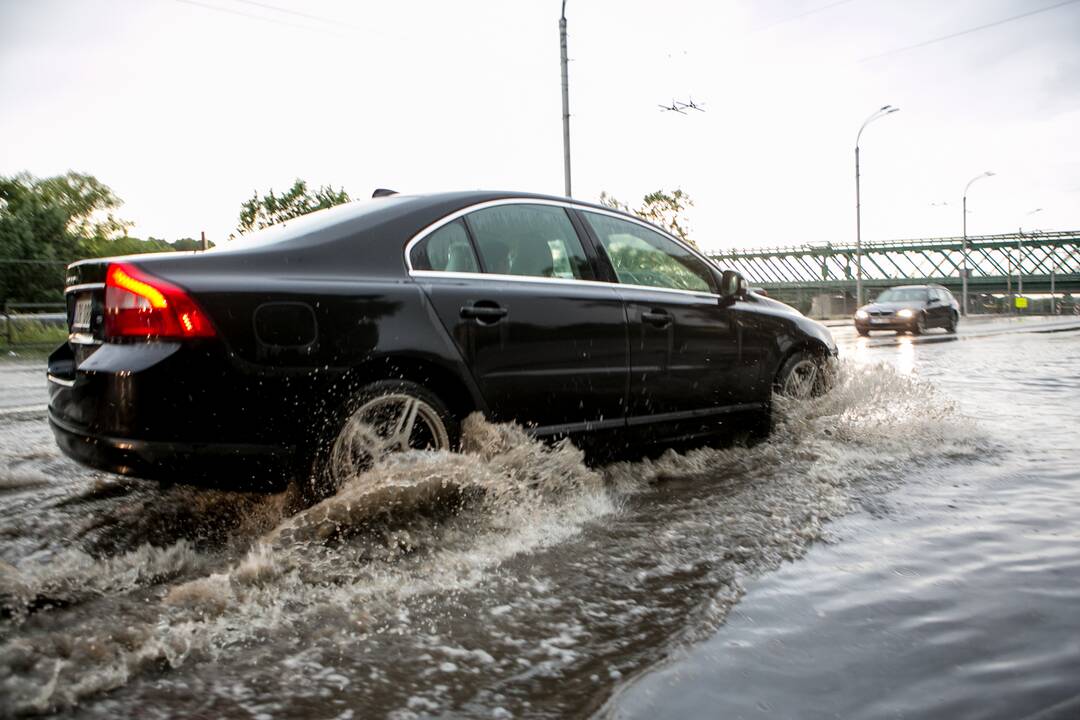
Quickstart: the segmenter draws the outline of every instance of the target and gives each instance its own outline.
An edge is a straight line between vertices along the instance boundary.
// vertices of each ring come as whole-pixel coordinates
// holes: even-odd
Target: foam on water
[[[751,447],[706,448],[592,470],[569,441],[545,446],[514,425],[494,425],[475,415],[464,421],[461,453],[408,453],[391,456],[346,482],[334,496],[297,511],[298,495],[254,496],[180,488],[152,495],[144,491],[103,493],[108,509],[84,520],[96,533],[91,553],[76,548],[0,568],[0,600],[8,616],[0,627],[0,706],[17,713],[47,712],[130,682],[143,674],[230,657],[238,648],[274,642],[303,628],[331,627],[336,639],[415,631],[415,620],[404,607],[437,613],[423,598],[481,591],[493,570],[512,558],[556,548],[606,517],[606,525],[633,533],[640,521],[626,506],[673,481],[693,482],[693,492],[674,500],[669,519],[654,520],[657,536],[649,568],[634,570],[635,583],[648,588],[651,574],[664,577],[709,565],[710,596],[681,611],[682,630],[668,633],[676,642],[720,621],[741,594],[740,578],[798,556],[855,497],[851,487],[898,462],[928,462],[977,452],[982,447],[977,429],[925,383],[884,367],[843,366],[829,394],[803,403],[777,399],[778,422],[770,440]],[[458,647],[431,635],[429,654],[443,666],[482,666],[495,679],[522,671],[519,660],[496,661],[491,649]],[[553,622],[537,649],[550,672],[582,661],[578,646],[589,634],[579,622]],[[621,564],[640,566],[640,544],[605,550],[614,573]],[[628,623],[639,622],[640,603],[628,602],[594,610]],[[446,702],[446,691],[411,695],[408,711]],[[517,613],[534,611],[514,602],[491,614],[496,622],[513,622]],[[70,504],[75,507],[97,497],[91,487]],[[159,542],[131,546],[132,539],[148,536]]]

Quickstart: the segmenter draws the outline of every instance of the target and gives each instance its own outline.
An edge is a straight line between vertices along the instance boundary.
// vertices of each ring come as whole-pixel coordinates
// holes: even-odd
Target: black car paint
[[[92,294],[94,302],[90,332],[76,333],[49,358],[50,420],[61,449],[71,457],[97,468],[137,476],[242,486],[272,483],[303,472],[336,427],[344,404],[358,388],[377,379],[404,377],[430,388],[460,417],[476,409],[494,420],[517,420],[538,435],[582,435],[610,429],[629,444],[639,437],[658,440],[710,432],[732,412],[767,409],[775,374],[785,358],[801,348],[827,355],[837,352],[828,331],[781,303],[753,294],[732,298],[619,285],[609,264],[578,218],[573,224],[589,250],[597,282],[555,282],[532,278],[412,276],[405,261],[405,245],[424,229],[454,213],[495,201],[560,203],[574,217],[577,208],[611,210],[560,198],[516,193],[475,192],[382,198],[385,207],[356,216],[347,209],[312,220],[289,241],[200,253],[140,255],[123,259],[188,291],[210,316],[218,337],[188,341],[106,342],[102,330],[103,281],[110,259],[79,261],[68,268],[69,321],[78,295]],[[505,308],[505,318],[463,317],[463,309],[478,305]],[[649,322],[642,315],[669,312],[671,323]]]

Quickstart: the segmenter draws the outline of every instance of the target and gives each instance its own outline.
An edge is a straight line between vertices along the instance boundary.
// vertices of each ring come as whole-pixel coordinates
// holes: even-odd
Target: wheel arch
[[[459,421],[470,413],[476,410],[485,411],[483,400],[474,390],[469,378],[462,378],[460,370],[448,367],[443,363],[428,357],[402,354],[379,357],[350,368],[342,380],[347,390],[342,397],[343,401],[365,385],[382,380],[406,380],[417,383],[439,397]]]

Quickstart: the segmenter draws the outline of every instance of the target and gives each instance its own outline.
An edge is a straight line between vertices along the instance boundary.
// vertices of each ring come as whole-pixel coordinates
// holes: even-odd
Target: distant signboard
[[[1015,297],[1015,307],[1019,309],[1026,309],[1028,306],[1028,299],[1025,297]]]

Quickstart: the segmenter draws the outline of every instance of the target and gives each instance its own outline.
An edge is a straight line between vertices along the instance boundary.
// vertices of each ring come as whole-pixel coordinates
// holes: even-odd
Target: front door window
[[[714,292],[712,274],[707,266],[690,251],[660,234],[636,223],[597,213],[582,212],[600,240],[615,270],[620,283],[627,284],[689,291]]]

